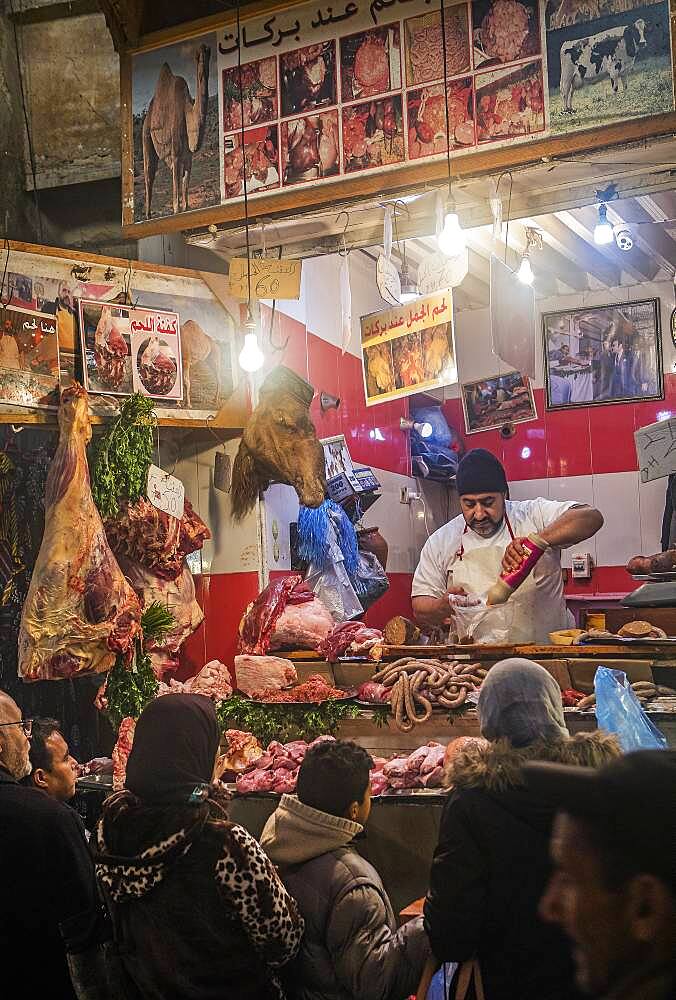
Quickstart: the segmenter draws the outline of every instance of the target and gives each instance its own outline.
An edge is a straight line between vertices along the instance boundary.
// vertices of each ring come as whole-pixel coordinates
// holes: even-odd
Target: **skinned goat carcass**
[[[77,675],[107,671],[113,666],[117,654],[131,654],[135,637],[140,631],[141,606],[137,596],[125,578],[108,544],[101,520],[91,494],[86,448],[91,435],[87,392],[75,383],[63,391],[58,416],[60,431],[59,443],[48,474],[45,501],[45,531],[22,614],[18,651],[18,674],[26,681],[69,678]]]
[[[325,463],[324,452],[309,416],[309,407],[314,395],[314,388],[288,368],[280,365],[267,375],[259,390],[259,402],[247,422],[233,467],[232,480],[232,511],[235,519],[240,520],[254,508],[259,492],[274,482],[293,486],[302,504],[307,507],[319,507],[326,496]]]
[[[102,383],[113,389],[118,389],[124,380],[126,360],[129,355],[128,345],[122,334],[123,326],[129,321],[116,317],[112,317],[111,306],[104,306],[101,313],[95,333],[94,344],[94,356],[98,377]]]
[[[210,531],[186,499],[183,516],[179,519],[158,509],[144,497],[132,504],[125,504],[114,518],[107,519],[105,523],[106,533],[111,547],[115,554],[138,562],[158,576],[168,580],[175,580],[183,570],[185,556],[201,548],[206,540],[211,537]]]

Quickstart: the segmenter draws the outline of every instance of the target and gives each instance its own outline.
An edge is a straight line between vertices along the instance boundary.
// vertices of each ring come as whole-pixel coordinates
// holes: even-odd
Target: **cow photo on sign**
[[[220,203],[218,170],[219,142],[218,84],[215,63],[215,36],[204,36],[196,40],[191,40],[133,56],[133,89],[132,94],[134,185],[134,221],[201,208]]]
[[[669,4],[663,0],[651,3],[644,0],[549,0],[546,14],[549,105],[552,132],[563,132],[602,125],[615,121],[672,111],[674,105],[669,17]]]

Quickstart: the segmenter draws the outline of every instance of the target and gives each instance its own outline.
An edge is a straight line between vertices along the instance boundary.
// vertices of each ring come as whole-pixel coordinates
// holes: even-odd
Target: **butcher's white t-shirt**
[[[465,532],[466,522],[462,513],[434,532],[423,547],[412,585],[412,597],[426,596],[442,597],[453,584],[452,571],[462,546],[465,552],[495,546],[505,550],[512,540],[505,520],[498,533],[489,538],[483,538],[470,529]],[[515,537],[522,537],[541,532],[571,508],[582,505],[579,501],[558,502],[540,498],[523,501],[506,501],[506,511]],[[533,575],[542,599],[561,600],[563,589],[560,567],[560,550],[550,548],[537,563]],[[486,590],[495,581],[486,581]]]

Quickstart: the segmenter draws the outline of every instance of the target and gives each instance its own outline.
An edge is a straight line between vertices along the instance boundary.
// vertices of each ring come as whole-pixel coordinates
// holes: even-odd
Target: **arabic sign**
[[[183,396],[183,386],[179,318],[177,313],[161,310],[137,308],[94,300],[78,299],[85,388],[90,392],[117,395],[128,395],[136,392],[160,400],[180,400]]]
[[[166,473],[159,467],[152,465],[148,468],[147,487],[147,496],[151,503],[158,509],[179,519],[183,516],[184,511],[185,491],[183,483],[177,478]]]
[[[49,409],[57,409],[59,402],[59,356],[56,316],[28,309],[9,306],[0,309],[0,402]]]
[[[418,392],[450,384],[458,380],[453,330],[452,292],[446,292],[418,299],[407,305],[400,305],[384,312],[369,315],[361,319],[362,354],[366,403],[372,405]]]
[[[421,295],[429,294],[459,285],[468,273],[469,267],[469,254],[466,246],[462,252],[452,257],[448,258],[436,251],[425,256],[419,264],[417,275],[418,290]]]
[[[676,473],[676,418],[670,418],[649,425],[638,430],[634,433],[641,482],[646,483]]]
[[[249,272],[251,284],[251,299],[298,299],[300,295],[302,260],[253,258],[248,262],[246,258],[233,258],[230,263],[229,277],[230,293],[235,298],[245,300],[249,298]]]
[[[336,0],[330,5],[313,1],[242,18],[239,35],[235,23],[174,44],[135,53],[130,60],[132,98],[126,149],[130,180],[125,193],[125,222],[137,222],[243,201],[245,188],[252,202],[300,187],[302,206],[335,201],[335,182],[355,180],[368,171],[393,172],[426,160],[446,161],[446,112],[454,158],[478,151],[483,145],[507,146],[673,110],[669,15],[666,0],[605,0],[604,13],[595,18],[590,4],[572,0],[565,10],[542,0],[507,0],[485,0],[445,4],[445,47],[442,43],[440,0]],[[633,24],[651,24],[626,68],[633,96],[630,105],[609,89],[606,66],[597,72],[594,53],[582,54],[587,61],[580,70],[565,46],[572,39],[593,39],[599,23],[608,43]],[[189,94],[187,130],[168,131],[170,82]],[[173,140],[185,147],[184,155],[172,162]],[[416,183],[409,168],[405,183]],[[341,193],[357,186],[343,183]]]

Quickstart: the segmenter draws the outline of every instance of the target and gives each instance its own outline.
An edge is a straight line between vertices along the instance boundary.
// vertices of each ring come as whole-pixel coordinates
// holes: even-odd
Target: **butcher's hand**
[[[422,596],[412,598],[412,604],[415,620],[421,626],[433,628],[450,624],[451,620],[449,602],[452,595],[465,595],[465,590],[460,587],[451,587],[442,597]]]
[[[524,538],[514,538],[507,547],[504,554],[502,562],[502,570],[506,573],[512,573],[518,571],[529,554],[528,550],[523,545]]]

